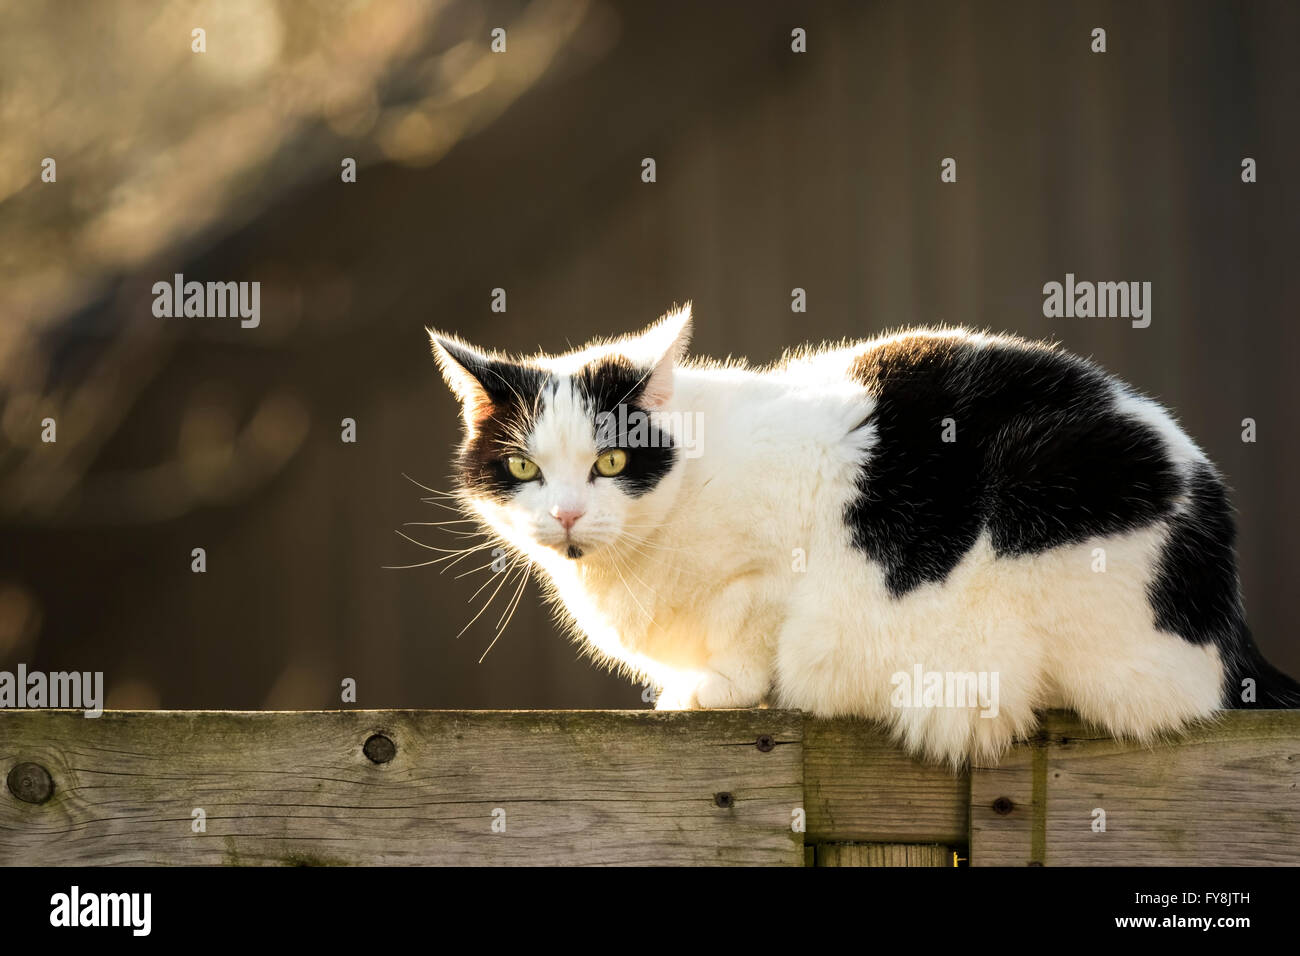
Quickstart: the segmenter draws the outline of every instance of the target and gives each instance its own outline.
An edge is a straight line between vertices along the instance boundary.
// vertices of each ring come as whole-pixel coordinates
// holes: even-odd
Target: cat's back
[[[1032,555],[1091,539],[1130,532],[1174,517],[1192,480],[1219,482],[1204,456],[1161,406],[1139,395],[1092,362],[1055,347],[1011,337],[952,330],[921,329],[865,342],[852,351],[846,375],[870,394],[873,409],[864,426],[871,431],[871,452],[858,474],[859,493],[847,515],[857,546],[885,567],[890,590],[899,595],[928,582],[941,582],[983,534],[1000,557]]]
[[[1004,415],[1023,413],[1046,404],[1057,408],[1102,396],[1112,379],[1096,365],[1050,344],[959,329],[936,329],[918,328],[863,341],[847,350],[851,361],[847,373],[876,398],[898,405],[920,402],[930,405],[941,403],[971,412],[998,405]]]
[[[983,534],[1000,557],[1033,555],[1096,538],[1124,534],[1175,518],[1198,487],[1219,494],[1223,485],[1209,461],[1164,408],[1130,388],[1096,364],[1053,345],[959,329],[920,328],[868,340],[795,350],[768,368],[705,367],[690,373],[721,415],[737,456],[761,455],[763,467],[752,471],[766,483],[816,471],[822,495],[831,495],[836,522],[846,521],[856,546],[884,568],[890,591],[899,596],[925,583],[942,582]]]

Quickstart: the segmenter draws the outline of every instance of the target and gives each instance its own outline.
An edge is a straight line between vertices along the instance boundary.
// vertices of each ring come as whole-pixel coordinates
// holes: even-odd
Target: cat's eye
[[[531,460],[521,455],[510,455],[506,460],[508,470],[515,479],[525,482],[534,480],[540,475],[540,468]]]
[[[614,477],[623,471],[627,463],[627,453],[621,449],[611,449],[602,453],[595,463],[595,471],[600,475],[606,477]]]

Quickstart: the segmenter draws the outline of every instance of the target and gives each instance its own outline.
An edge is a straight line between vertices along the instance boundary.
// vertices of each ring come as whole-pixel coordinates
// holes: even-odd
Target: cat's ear
[[[631,338],[632,347],[627,350],[628,356],[639,365],[650,369],[641,398],[642,403],[649,409],[661,408],[672,396],[675,366],[684,359],[692,330],[691,302],[665,315],[641,333]]]
[[[476,422],[491,408],[492,399],[489,387],[501,377],[493,371],[503,364],[501,360],[489,353],[477,349],[455,336],[443,334],[427,328],[435,360],[448,386],[460,401],[466,426],[472,430]]]

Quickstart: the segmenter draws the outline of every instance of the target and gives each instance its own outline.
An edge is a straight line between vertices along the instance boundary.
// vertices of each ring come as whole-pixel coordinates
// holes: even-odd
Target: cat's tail
[[[1278,669],[1266,660],[1256,644],[1248,627],[1242,625],[1234,666],[1229,668],[1228,707],[1236,709],[1300,709],[1300,683]]]

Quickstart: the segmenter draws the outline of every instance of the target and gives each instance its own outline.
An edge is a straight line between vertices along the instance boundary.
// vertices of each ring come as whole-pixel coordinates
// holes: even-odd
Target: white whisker
[[[435,495],[446,498],[452,498],[457,497],[451,492],[437,489],[427,486],[403,473],[402,476],[420,488]]]
[[[520,583],[512,601],[508,606],[509,614],[504,620],[504,624],[500,626],[492,641],[479,660],[479,664],[483,661],[502,634],[512,618],[521,598],[528,579],[528,572],[526,564],[520,579]]]
[[[475,568],[462,572],[454,577],[455,581],[477,572],[491,567],[497,563],[497,559],[494,559],[493,561]],[[473,594],[469,600],[473,600]],[[487,580],[490,581],[491,577]],[[476,590],[475,595],[478,593]]]
[[[464,509],[461,507],[453,507],[436,500],[427,498],[423,498],[420,500],[424,503],[433,505],[444,509],[456,514],[464,514]]]
[[[623,584],[629,595],[653,626],[658,627],[657,623],[641,603],[633,591],[627,583],[619,569],[617,560],[615,556],[615,552],[611,550],[610,554],[611,558],[611,563]]]
[[[429,550],[454,554],[464,554],[466,549],[448,549],[431,546],[419,541],[399,530],[395,530],[395,533],[401,537],[422,548]],[[476,549],[477,550],[486,545]]]
[[[492,593],[482,607],[461,630],[454,639],[458,640],[487,609],[500,591],[509,575],[509,570],[502,575],[502,581],[498,583],[497,587]]]

